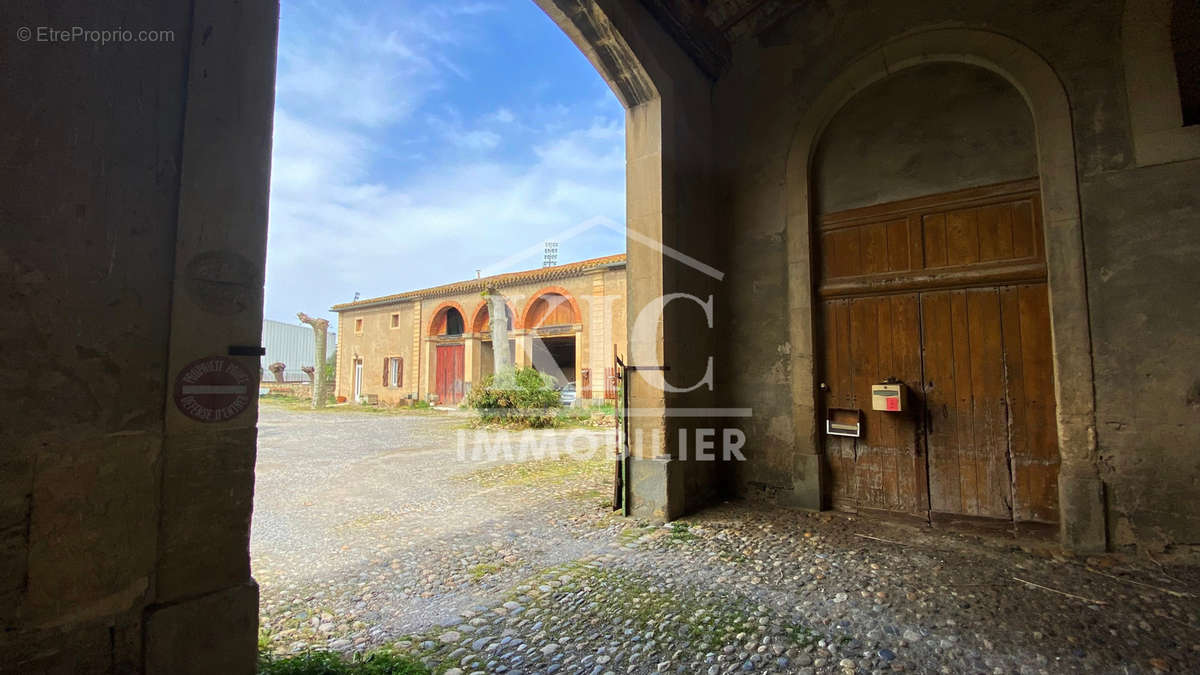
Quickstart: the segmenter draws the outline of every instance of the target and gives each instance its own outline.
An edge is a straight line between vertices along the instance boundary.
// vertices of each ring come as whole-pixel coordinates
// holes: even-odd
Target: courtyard
[[[281,654],[321,649],[347,653],[387,648],[410,654],[437,672],[554,673],[909,672],[1188,672],[1200,667],[1200,574],[1182,555],[1146,552],[1087,557],[1064,555],[1049,541],[1023,541],[831,513],[805,513],[750,501],[730,501],[664,526],[611,513],[611,429],[560,429],[535,432],[541,448],[597,446],[602,452],[546,458],[477,454],[466,414],[433,410],[390,413],[296,411],[268,403],[260,412],[255,505],[251,546],[252,573],[260,586],[260,647]],[[489,437],[495,449],[508,433],[516,451],[524,432],[495,431]]]

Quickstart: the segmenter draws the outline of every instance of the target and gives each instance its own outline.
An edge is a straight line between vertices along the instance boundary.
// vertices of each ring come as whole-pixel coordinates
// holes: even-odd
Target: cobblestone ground
[[[262,640],[280,654],[316,647],[346,652],[385,647],[411,652],[439,672],[555,673],[914,672],[1198,672],[1200,663],[1200,570],[1163,556],[1063,557],[1048,546],[832,514],[806,514],[753,503],[726,503],[664,527],[615,517],[607,506],[611,466],[605,460],[474,461],[459,457],[457,437],[465,418],[451,414],[304,413],[264,407],[261,415],[251,564],[261,587]],[[611,444],[607,431],[547,431],[535,437],[556,447],[589,438]]]

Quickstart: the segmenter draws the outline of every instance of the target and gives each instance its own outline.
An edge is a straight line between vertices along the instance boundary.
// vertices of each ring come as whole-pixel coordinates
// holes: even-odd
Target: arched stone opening
[[[534,330],[541,326],[567,326],[581,322],[582,315],[577,301],[567,290],[560,287],[547,287],[539,291],[528,301],[522,314],[521,324],[525,329]]]
[[[1047,62],[1022,44],[996,33],[970,29],[937,29],[900,36],[881,45],[850,65],[825,88],[796,127],[787,161],[786,182],[789,336],[793,345],[791,382],[795,430],[795,501],[809,508],[822,509],[822,484],[826,470],[817,418],[818,392],[815,376],[816,337],[813,238],[815,218],[812,161],[821,135],[839,110],[857,93],[891,75],[921,64],[948,62],[974,65],[996,72],[1019,91],[1032,113],[1035,130],[1052,338],[1058,445],[1062,463],[1059,474],[1059,529],[1064,546],[1077,550],[1104,550],[1106,539],[1102,484],[1096,469],[1094,394],[1082,238],[1070,106],[1064,88]]]
[[[579,356],[582,352],[582,315],[577,301],[566,289],[558,286],[549,286],[541,289],[530,298],[522,313],[521,323],[525,331],[518,345],[519,358],[521,362],[551,376],[559,387],[578,383],[582,363]]]
[[[427,332],[427,336],[460,336],[466,332],[465,314],[462,308],[458,303],[446,302],[438,306],[432,314]]]
[[[479,303],[472,315],[469,331],[478,334],[484,339],[490,339],[490,311],[486,300]],[[511,301],[506,299],[507,328],[511,331],[519,327],[519,324],[515,322],[516,311]]]

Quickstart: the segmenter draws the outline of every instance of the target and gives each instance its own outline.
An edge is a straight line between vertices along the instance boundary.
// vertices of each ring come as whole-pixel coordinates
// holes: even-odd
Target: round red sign
[[[188,417],[203,422],[220,422],[232,419],[249,407],[254,380],[246,369],[231,358],[220,356],[213,356],[196,360],[184,367],[176,379],[174,397],[178,409]]]

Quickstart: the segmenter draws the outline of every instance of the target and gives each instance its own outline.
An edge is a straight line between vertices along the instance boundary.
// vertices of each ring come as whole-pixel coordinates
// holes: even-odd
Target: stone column
[[[574,381],[576,385],[576,396],[581,399],[582,397],[580,388],[582,384],[581,379],[581,371],[583,367],[583,324],[578,324],[574,332],[575,346],[574,373]]]
[[[473,386],[479,382],[481,378],[482,366],[482,343],[480,334],[471,333],[464,335],[464,377],[468,387]]]
[[[527,331],[522,330],[513,332],[515,340],[515,356],[514,365],[517,369],[532,366],[532,346],[533,336]]]
[[[435,341],[429,338],[425,338],[424,343],[424,352],[422,360],[423,377],[422,381],[424,385],[422,395],[425,400],[429,400],[429,395],[436,392],[436,345]]]

